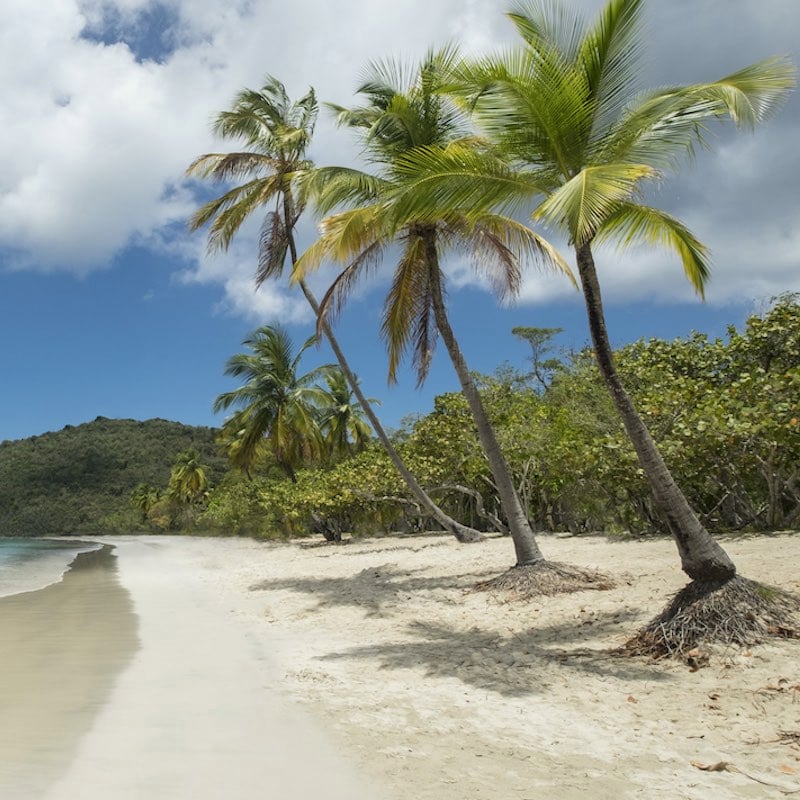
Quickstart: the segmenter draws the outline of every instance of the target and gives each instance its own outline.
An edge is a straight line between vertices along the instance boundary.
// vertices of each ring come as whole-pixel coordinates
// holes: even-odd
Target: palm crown
[[[598,239],[610,239],[624,245],[640,242],[668,246],[679,254],[687,277],[701,295],[710,270],[707,250],[678,219],[640,202],[646,183],[660,178],[705,139],[707,121],[726,116],[747,128],[768,117],[794,83],[794,69],[788,59],[777,57],[754,64],[714,82],[638,92],[641,0],[610,0],[593,24],[585,26],[577,14],[548,2],[521,4],[509,15],[525,42],[525,47],[454,67],[448,89],[472,110],[482,130],[506,157],[508,165],[493,157],[468,161],[437,150],[407,156],[406,168],[417,173],[415,192],[408,195],[418,212],[434,217],[447,201],[469,202],[478,208],[515,207],[538,196],[534,217],[565,233],[576,247]]]
[[[249,179],[202,206],[190,219],[190,229],[195,230],[210,223],[208,242],[210,252],[227,249],[237,232],[251,214],[273,206],[273,210],[266,212],[260,233],[257,284],[282,272],[288,248],[294,244],[290,234],[304,207],[291,191],[294,174],[312,165],[304,156],[313,134],[318,110],[315,94],[312,89],[296,102],[291,102],[282,83],[269,76],[260,91],[245,89],[236,96],[232,110],[219,113],[213,125],[214,132],[222,138],[240,140],[247,149],[240,152],[204,154],[187,168],[188,175],[224,182],[244,178]]]
[[[387,247],[398,242],[402,249],[383,311],[382,332],[389,350],[389,378],[393,381],[403,356],[411,348],[420,383],[426,378],[437,333],[433,318],[434,295],[440,291],[434,284],[444,280],[437,263],[442,248],[462,249],[472,257],[476,267],[490,278],[499,295],[515,295],[520,283],[520,258],[530,255],[543,264],[570,272],[560,256],[538,235],[510,217],[498,215],[491,210],[453,202],[437,208],[435,214],[418,215],[407,201],[417,186],[420,173],[410,155],[438,151],[466,158],[479,145],[455,104],[440,92],[442,76],[449,73],[458,59],[453,49],[429,53],[417,71],[409,72],[392,62],[373,65],[359,90],[369,103],[352,110],[333,105],[340,124],[351,126],[362,134],[365,152],[377,171],[371,175],[354,169],[333,167],[314,170],[302,181],[323,214],[346,206],[350,208],[332,213],[321,222],[321,236],[298,261],[294,277],[301,277],[328,257],[346,265],[321,302],[321,317],[338,312],[357,280],[376,268]]]
[[[264,326],[256,331],[243,342],[250,352],[236,354],[227,361],[225,374],[244,380],[241,386],[218,396],[214,404],[215,412],[235,407],[239,409],[232,418],[231,432],[241,431],[234,449],[241,464],[251,466],[254,454],[258,454],[265,436],[277,462],[293,480],[294,470],[299,463],[319,456],[322,448],[322,440],[317,419],[318,407],[326,402],[326,392],[314,383],[328,371],[329,367],[319,367],[305,374],[298,374],[300,360],[307,349],[316,343],[316,337],[309,338],[295,354],[289,333],[278,327]]]

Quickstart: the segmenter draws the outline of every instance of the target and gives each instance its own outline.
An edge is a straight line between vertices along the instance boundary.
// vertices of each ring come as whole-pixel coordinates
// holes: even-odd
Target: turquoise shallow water
[[[41,589],[61,579],[71,563],[79,553],[97,549],[100,545],[84,541],[69,541],[46,539],[8,538],[0,537],[0,597]]]

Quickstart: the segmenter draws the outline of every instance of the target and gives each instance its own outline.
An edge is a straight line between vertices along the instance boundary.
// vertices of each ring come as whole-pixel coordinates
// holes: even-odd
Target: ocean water
[[[85,541],[69,541],[48,539],[10,538],[0,537],[0,597],[41,589],[60,580],[78,554],[98,549],[102,545]]]

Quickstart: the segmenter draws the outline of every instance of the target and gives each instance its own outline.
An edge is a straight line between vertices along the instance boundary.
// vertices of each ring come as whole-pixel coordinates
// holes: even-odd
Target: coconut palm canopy
[[[712,82],[644,91],[640,88],[642,0],[612,0],[590,26],[571,7],[550,3],[521,4],[509,16],[527,46],[453,67],[447,88],[472,112],[481,130],[507,159],[505,164],[476,150],[468,160],[463,153],[432,147],[405,155],[404,172],[417,175],[406,193],[406,207],[434,219],[442,206],[451,203],[477,208],[517,208],[534,198],[532,220],[566,235],[572,245],[607,240],[626,246],[636,243],[664,245],[675,251],[691,284],[702,295],[709,272],[708,251],[679,220],[641,201],[647,187],[676,169],[695,148],[706,143],[711,122],[726,117],[748,130],[775,112],[795,82],[795,67],[785,57],[772,57]]]
[[[612,240],[622,247],[637,243],[666,245],[676,253],[690,282],[701,295],[710,271],[706,248],[678,219],[642,202],[643,188],[677,166],[694,147],[704,143],[708,124],[726,116],[742,127],[751,128],[773,113],[795,82],[795,69],[786,58],[774,57],[746,67],[713,82],[641,91],[638,85],[642,0],[609,0],[593,22],[587,25],[578,14],[554,2],[520,4],[510,14],[524,45],[497,56],[455,64],[449,74],[447,90],[469,108],[493,147],[486,159],[481,149],[468,161],[440,146],[419,149],[403,154],[405,172],[417,176],[404,199],[405,208],[422,220],[435,220],[449,204],[467,205],[481,210],[514,205],[533,196],[532,219],[564,233],[574,249],[597,363],[636,451],[659,508],[676,540],[684,571],[694,579],[707,582],[731,580],[737,570],[723,549],[708,535],[675,482],[617,375],[610,345],[592,247],[596,241]]]
[[[365,105],[350,109],[332,105],[339,124],[359,131],[366,159],[375,169],[371,172],[339,167],[318,168],[303,180],[304,191],[313,197],[318,211],[324,215],[319,239],[302,255],[293,273],[296,281],[328,259],[345,265],[321,302],[322,318],[338,314],[357,282],[374,271],[391,245],[399,244],[402,250],[384,306],[381,329],[389,353],[388,380],[394,381],[402,358],[411,351],[420,384],[425,380],[438,333],[434,320],[434,295],[427,249],[433,234],[438,258],[453,250],[469,255],[476,270],[489,279],[500,298],[514,297],[519,288],[523,268],[531,264],[572,275],[565,261],[546,240],[511,216],[496,213],[489,203],[462,202],[457,190],[443,204],[426,205],[419,214],[413,200],[427,174],[426,156],[434,151],[458,164],[477,157],[484,167],[491,162],[472,132],[467,118],[441,90],[443,77],[449,74],[459,60],[456,49],[450,48],[428,53],[416,70],[393,60],[371,64],[358,91],[366,100]],[[437,269],[444,290],[445,274]],[[459,175],[451,174],[456,187]]]

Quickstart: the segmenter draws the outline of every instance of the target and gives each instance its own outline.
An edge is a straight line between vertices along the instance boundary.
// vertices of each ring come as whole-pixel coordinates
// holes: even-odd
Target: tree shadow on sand
[[[390,607],[403,603],[417,593],[456,589],[469,590],[482,575],[478,573],[429,577],[418,575],[422,570],[398,569],[395,565],[388,563],[365,568],[355,575],[335,578],[312,578],[270,579],[255,584],[249,587],[251,591],[276,590],[285,589],[305,593],[317,600],[315,610],[324,611],[337,606],[351,606],[363,609],[368,617],[383,616]],[[432,594],[430,599],[450,605],[457,602],[453,597],[443,594]],[[486,571],[487,576],[495,573]]]
[[[587,676],[632,681],[664,681],[670,679],[668,675],[655,671],[645,663],[619,657],[614,650],[583,647],[550,646],[550,640],[557,637],[563,645],[578,644],[586,638],[581,625],[573,623],[541,629],[533,628],[509,637],[478,629],[457,630],[438,624],[415,622],[406,627],[405,631],[417,640],[363,646],[321,656],[319,660],[378,660],[381,669],[389,670],[424,667],[426,677],[456,677],[466,684],[509,697],[519,697],[546,692],[555,676],[552,669],[573,671],[576,681]],[[611,613],[595,622],[592,637],[606,631],[613,635],[618,626],[637,612]]]
[[[370,660],[379,662],[379,669],[425,668],[427,676],[455,677],[470,685],[507,696],[523,696],[546,691],[557,670],[571,670],[579,677],[588,675],[631,681],[656,681],[670,678],[645,662],[620,656],[619,645],[597,646],[598,642],[624,641],[633,620],[641,619],[644,609],[630,607],[606,611],[590,611],[585,617],[568,619],[560,623],[536,626],[511,634],[474,627],[468,630],[452,628],[440,623],[417,621],[398,628],[402,641],[356,647],[320,656],[320,660]],[[459,605],[483,575],[495,574],[494,570],[439,576],[426,576],[419,570],[399,569],[396,564],[387,563],[366,568],[355,575],[336,577],[279,578],[262,581],[250,587],[251,591],[282,590],[304,593],[316,601],[313,611],[329,614],[338,607],[359,608],[367,618],[391,617],[394,610],[420,594],[427,595],[426,600],[448,606]]]

